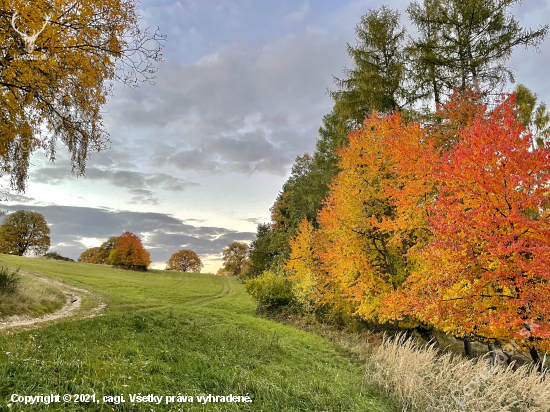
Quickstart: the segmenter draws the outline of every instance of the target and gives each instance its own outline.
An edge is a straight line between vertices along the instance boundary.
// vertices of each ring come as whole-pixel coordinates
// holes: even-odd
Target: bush
[[[550,380],[547,372],[539,374],[533,366],[525,365],[514,371],[512,367],[506,367],[505,355],[501,352],[497,352],[497,361],[493,367],[487,357],[476,360],[468,360],[448,354],[440,355],[434,346],[420,345],[411,340],[406,340],[402,334],[392,340],[387,338],[373,353],[369,361],[367,379],[376,384],[385,392],[400,402],[404,410],[423,412],[445,412],[452,411],[475,412],[550,412]]]
[[[20,282],[20,278],[17,274],[18,270],[14,271],[10,271],[6,266],[0,266],[0,294],[11,294],[15,293]]]
[[[67,261],[74,262],[74,260],[70,258],[60,255],[57,251],[52,251],[54,252],[49,252],[42,256],[47,259],[54,260]]]
[[[282,309],[291,307],[294,303],[294,298],[292,289],[292,285],[283,274],[277,274],[269,270],[263,273],[260,277],[246,281],[245,288],[257,303],[257,312],[264,314],[274,314],[280,312]]]

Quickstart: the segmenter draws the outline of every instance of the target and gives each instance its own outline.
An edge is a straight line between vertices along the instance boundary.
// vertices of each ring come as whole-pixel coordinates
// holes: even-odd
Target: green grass
[[[21,258],[5,256],[0,261],[9,266],[61,279],[69,284],[101,294],[108,305],[104,316],[88,319],[61,321],[43,328],[9,334],[0,331],[0,411],[67,410],[212,411],[394,411],[390,401],[375,393],[363,379],[365,367],[351,361],[332,343],[318,336],[254,316],[254,303],[235,279],[199,274],[180,274],[162,271],[143,273],[128,272],[97,265]],[[56,403],[47,407],[13,404],[8,408],[9,398],[15,393],[22,395],[95,393],[99,396],[124,394],[126,403],[117,405],[99,404]],[[159,395],[250,395],[253,403],[164,404],[131,404],[128,394]]]

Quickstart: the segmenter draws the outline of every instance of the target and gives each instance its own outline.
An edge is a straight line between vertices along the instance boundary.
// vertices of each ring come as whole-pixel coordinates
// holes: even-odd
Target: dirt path
[[[4,329],[28,326],[34,326],[38,324],[71,316],[80,308],[82,301],[82,294],[88,294],[100,299],[100,304],[87,312],[79,315],[78,319],[86,318],[90,318],[101,315],[101,312],[106,306],[99,296],[87,290],[71,286],[56,280],[50,278],[46,278],[29,272],[19,272],[25,275],[33,277],[47,283],[53,283],[61,287],[66,297],[65,303],[61,309],[53,313],[36,318],[32,318],[27,316],[11,316],[4,321],[0,321],[0,330]]]

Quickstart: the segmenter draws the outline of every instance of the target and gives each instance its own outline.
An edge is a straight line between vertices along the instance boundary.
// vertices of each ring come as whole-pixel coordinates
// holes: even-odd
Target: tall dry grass
[[[12,316],[18,316],[31,317],[40,316],[54,312],[62,307],[65,302],[66,298],[60,286],[54,283],[22,274],[21,273],[19,282],[14,292],[9,294],[0,294],[0,321],[4,321],[8,319]]]
[[[540,374],[531,365],[522,366],[515,371],[505,365],[504,353],[499,355],[495,366],[491,366],[490,360],[487,356],[477,360],[469,360],[450,354],[440,355],[433,346],[421,345],[412,340],[400,336],[392,340],[387,338],[373,352],[368,365],[366,378],[400,403],[404,411],[449,412],[550,412],[550,374]]]

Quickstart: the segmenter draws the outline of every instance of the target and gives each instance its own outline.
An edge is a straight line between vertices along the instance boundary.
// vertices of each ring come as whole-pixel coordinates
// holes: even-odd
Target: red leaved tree
[[[151,262],[149,253],[145,250],[139,237],[130,232],[126,232],[116,238],[115,247],[111,252],[109,257],[112,264],[114,266],[124,267],[133,270],[146,271],[148,266]]]
[[[434,204],[428,206],[430,214],[430,230],[435,237],[419,255],[421,269],[408,278],[402,293],[412,312],[420,319],[453,334],[470,336],[490,342],[498,339],[505,342],[519,339],[535,361],[539,361],[537,349],[550,349],[550,249],[550,213],[548,196],[550,176],[550,147],[530,149],[531,136],[525,133],[514,107],[514,96],[501,102],[495,110],[487,113],[486,106],[444,156],[434,176],[439,182],[439,193]],[[529,330],[529,338],[524,340],[525,330]]]

